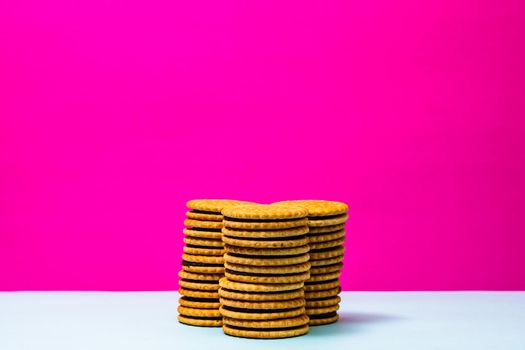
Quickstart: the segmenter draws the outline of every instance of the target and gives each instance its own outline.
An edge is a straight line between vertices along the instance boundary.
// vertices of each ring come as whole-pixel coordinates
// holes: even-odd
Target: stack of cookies
[[[306,314],[310,317],[309,325],[323,325],[338,321],[338,316],[340,285],[339,277],[341,272],[344,252],[345,231],[344,227],[348,217],[347,212],[349,208],[346,204],[339,202],[316,200],[299,200],[274,203],[275,205],[294,206],[300,206],[308,210],[309,241],[310,251],[311,276],[305,283]]]
[[[216,200],[202,199],[189,201],[186,206],[191,209],[186,213],[187,217],[184,223],[188,227],[184,229],[184,253],[182,259],[182,269],[179,273],[180,280],[179,285],[179,291],[182,296],[179,300],[179,314],[178,318],[181,323],[198,326],[222,326],[222,317],[219,311],[219,279],[224,277],[224,263],[223,256],[225,252],[221,238],[222,220],[221,210],[229,206],[247,204],[247,202],[228,200]]]
[[[308,230],[307,209],[296,206],[247,205],[226,208],[222,210],[224,226],[222,230],[225,252],[225,277],[219,280],[220,312],[223,317],[223,330],[227,335],[252,338],[282,338],[307,334],[309,320],[305,312],[304,282],[310,278],[309,248],[307,234]]]

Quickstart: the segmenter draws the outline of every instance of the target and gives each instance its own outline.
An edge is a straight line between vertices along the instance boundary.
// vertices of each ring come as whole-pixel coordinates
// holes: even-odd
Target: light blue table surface
[[[390,350],[429,349],[486,349],[525,350],[525,292],[343,292],[339,323],[328,326],[312,327],[309,334],[301,337],[277,340],[260,340],[236,338],[224,335],[220,328],[204,328],[185,326],[177,322],[177,292],[8,292],[0,294],[0,350],[62,350],[75,350],[92,349],[96,350],[175,349],[343,349],[386,349]]]

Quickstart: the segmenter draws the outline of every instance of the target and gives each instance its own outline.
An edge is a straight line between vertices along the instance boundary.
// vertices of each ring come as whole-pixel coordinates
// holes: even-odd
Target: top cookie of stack
[[[221,279],[219,292],[224,333],[235,336],[257,338],[281,338],[300,335],[308,332],[308,318],[305,314],[304,283],[309,277],[310,264],[308,263],[307,210],[300,207],[279,207],[267,205],[248,205],[237,207],[230,207],[221,211],[224,217],[223,240],[226,253],[224,257],[226,277]]]
[[[184,228],[185,242],[182,265],[182,271],[179,271],[179,282],[181,297],[179,301],[179,321],[186,324],[201,326],[221,326],[222,318],[219,312],[219,297],[217,292],[219,288],[218,280],[224,276],[223,244],[221,239],[222,217],[221,210],[225,207],[252,203],[232,200],[199,199],[190,201],[186,204],[191,210],[186,213],[187,218],[184,223],[190,227]]]
[[[340,300],[340,284],[339,277],[341,272],[344,253],[345,229],[345,223],[348,217],[347,213],[348,207],[345,203],[320,200],[296,200],[273,203],[277,206],[300,206],[308,210],[309,242],[310,249],[311,277],[305,283],[306,312],[310,319],[310,325],[321,325],[335,322],[338,318],[337,312]]]

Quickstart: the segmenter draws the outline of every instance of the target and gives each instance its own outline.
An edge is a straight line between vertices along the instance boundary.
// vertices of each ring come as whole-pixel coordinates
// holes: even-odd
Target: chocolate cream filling
[[[218,284],[218,281],[208,280],[196,280],[183,278],[180,280],[187,282],[195,283],[206,284]]]
[[[196,262],[191,262],[184,260],[182,260],[182,265],[187,266],[193,266],[210,267],[222,267],[225,265],[221,264],[211,264]]]
[[[333,317],[337,315],[337,312],[335,311],[327,313],[322,314],[312,315],[307,316],[311,319],[321,319]]]
[[[201,302],[206,303],[204,302],[214,303],[218,303],[219,301],[219,299],[207,298],[198,298],[194,297],[182,296],[181,299],[183,299],[187,301],[196,302]]]
[[[198,210],[194,209],[190,211],[193,213],[201,214],[216,215],[221,215],[220,212],[216,212],[210,211]]]
[[[341,218],[348,214],[337,214],[335,215],[326,216],[322,216],[308,217],[309,222],[310,221],[323,220],[326,220],[340,218]]]
[[[324,284],[338,281],[337,277],[336,279],[329,280],[316,282],[306,282],[303,284],[308,285]]]

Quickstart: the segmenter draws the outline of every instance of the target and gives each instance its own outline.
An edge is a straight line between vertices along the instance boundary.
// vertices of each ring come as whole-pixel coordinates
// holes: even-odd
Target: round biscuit
[[[247,205],[224,208],[221,212],[225,218],[245,219],[254,220],[277,220],[303,218],[308,215],[308,211],[302,207],[296,206],[291,206],[283,207],[268,205],[262,205]]]
[[[346,214],[341,214],[343,215],[339,215],[331,217],[323,218],[324,217],[314,218],[310,217],[308,222],[308,226],[311,227],[316,227],[331,226],[340,224],[344,224],[348,219],[348,215]]]
[[[227,236],[231,237],[246,238],[275,238],[290,237],[301,236],[309,232],[308,226],[304,225],[303,226],[295,227],[287,229],[279,230],[267,230],[269,231],[259,230],[256,231],[252,230],[238,230],[225,227],[222,228],[222,233]]]
[[[207,221],[190,219],[186,219],[183,224],[189,227],[203,228],[212,229],[222,229],[223,225],[222,221]]]
[[[219,290],[220,297],[236,300],[245,301],[269,301],[290,300],[298,298],[304,298],[305,293],[303,288],[295,290],[286,291],[280,292],[258,292],[251,292],[235,291],[226,289],[222,287]]]
[[[310,318],[309,325],[311,326],[315,326],[331,324],[338,321],[339,317],[337,313],[333,316],[332,316],[324,318]]]
[[[271,320],[254,321],[248,320],[241,320],[233,318],[225,317],[223,319],[223,323],[232,326],[247,328],[261,329],[270,328],[287,328],[299,326],[303,325],[308,324],[309,320],[308,316],[304,315],[301,315],[296,317],[283,319]]]
[[[181,315],[178,316],[178,321],[181,323],[188,325],[194,326],[209,327],[219,327],[223,325],[222,319],[215,319],[211,318],[209,319],[197,318]]]
[[[344,203],[335,201],[317,200],[290,200],[288,201],[284,201],[272,203],[274,205],[291,205],[305,207],[308,211],[308,216],[330,216],[347,213],[348,209],[348,205]]]
[[[339,308],[339,304],[323,307],[310,308],[306,309],[306,313],[308,316],[311,315],[323,314],[337,311]]]
[[[255,256],[272,256],[293,255],[297,255],[301,254],[308,253],[310,249],[308,245],[290,248],[270,248],[266,249],[258,248],[254,248],[238,247],[226,244],[225,247],[226,252],[235,254]]]
[[[278,309],[293,309],[305,306],[305,298],[299,298],[290,300],[278,301],[240,301],[221,297],[220,300],[221,305],[244,309],[257,310],[261,309],[265,310]]]
[[[307,334],[309,330],[309,326],[307,325],[286,329],[274,330],[275,329],[269,330],[247,329],[238,328],[227,325],[223,325],[223,332],[228,335],[238,337],[248,338],[265,339],[277,339],[293,337],[302,335]]]
[[[327,307],[335,305],[340,303],[341,299],[339,296],[334,296],[332,297],[325,298],[314,300],[306,300],[306,308],[312,308]]]
[[[220,213],[224,208],[232,206],[251,204],[255,203],[249,202],[236,200],[220,199],[195,199],[187,202],[186,205],[190,209],[203,211]]]
[[[326,249],[335,247],[343,245],[345,241],[345,236],[340,238],[329,241],[314,243],[310,243],[310,249],[315,251],[318,250]]]
[[[230,263],[225,259],[225,268],[230,270],[247,273],[260,274],[286,274],[299,273],[304,272],[310,270],[310,263],[306,262],[298,264],[283,266],[275,267],[277,266],[260,266],[246,265]]]
[[[290,220],[276,221],[237,221],[229,220],[225,217],[222,223],[223,223],[224,227],[241,230],[260,230],[264,231],[271,230],[283,230],[292,228],[303,227],[308,225],[308,219],[304,218]]]
[[[214,299],[219,299],[219,295],[217,291],[206,291],[187,289],[183,287],[179,287],[179,293],[184,296],[195,298]]]
[[[224,217],[220,214],[208,212],[203,212],[187,211],[185,216],[189,219],[204,221],[222,221]]]
[[[197,230],[188,228],[184,228],[183,231],[184,234],[191,237],[205,238],[212,239],[222,239],[222,234],[220,230],[214,231],[212,229],[208,230]]]
[[[222,238],[223,242],[232,246],[254,248],[260,249],[289,248],[298,247],[306,245],[309,243],[308,237],[304,236],[297,239],[281,240],[266,240],[246,239],[242,239],[229,237],[225,235]]]
[[[345,250],[346,249],[342,246],[338,246],[330,248],[317,251],[313,250],[309,252],[310,256],[310,260],[322,260],[332,258],[343,255]]]
[[[321,282],[307,283],[304,285],[305,293],[307,292],[318,291],[326,290],[335,288],[340,286],[340,281],[338,278],[337,280],[325,281]]]
[[[306,253],[294,256],[283,256],[278,258],[274,257],[266,257],[262,256],[256,257],[250,257],[238,256],[226,253],[224,257],[225,262],[244,265],[261,266],[284,266],[298,264],[303,263],[309,261],[309,254]]]
[[[305,314],[306,311],[304,307],[282,310],[284,309],[266,310],[256,310],[231,308],[222,304],[219,310],[222,316],[234,318],[238,319],[253,320],[263,320],[278,319],[294,317],[299,316]]]
[[[237,274],[226,269],[225,271],[225,275],[229,280],[233,281],[249,283],[259,283],[276,284],[289,283],[304,282],[310,279],[310,275],[309,270],[301,273],[285,275],[253,275]]]
[[[225,277],[219,280],[219,285],[224,288],[231,290],[237,291],[256,292],[279,292],[299,289],[304,287],[304,282],[289,283],[279,284],[263,284],[247,283],[231,281]]]

